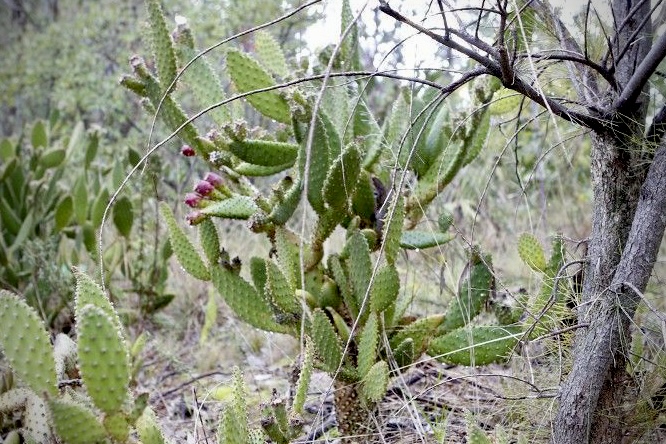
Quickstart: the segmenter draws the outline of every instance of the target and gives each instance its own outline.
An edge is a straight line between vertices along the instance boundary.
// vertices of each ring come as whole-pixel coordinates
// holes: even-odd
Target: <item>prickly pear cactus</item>
[[[55,434],[65,444],[84,444],[113,442],[120,443],[133,442],[132,433],[135,428],[146,444],[160,444],[164,442],[156,422],[147,414],[141,415],[146,405],[135,401],[129,390],[130,372],[130,351],[116,311],[106,295],[98,285],[82,272],[73,270],[77,280],[75,313],[78,343],[67,337],[58,336],[52,348],[46,331],[38,315],[19,296],[0,290],[0,321],[4,327],[0,336],[0,346],[14,373],[26,387],[13,387],[8,383],[0,395],[0,413],[22,412],[24,428],[17,431],[28,442],[52,442]],[[59,379],[68,379],[67,370],[74,366],[80,371],[82,387],[76,391],[75,386],[58,389]]]
[[[403,89],[383,126],[358,94],[363,84],[335,79],[324,89],[321,104],[308,88],[297,86],[276,88],[278,80],[289,76],[290,68],[278,44],[266,34],[255,35],[256,55],[233,49],[225,50],[226,69],[218,74],[185,56],[194,46],[192,33],[181,25],[173,42],[164,42],[163,18],[155,18],[151,9],[150,23],[158,70],[152,74],[140,58],[133,58],[133,76],[123,78],[123,84],[139,95],[188,146],[187,155],[198,155],[212,170],[183,199],[191,211],[185,218],[190,225],[199,226],[202,255],[181,227],[166,202],[161,204],[161,214],[168,228],[172,247],[183,268],[198,279],[209,280],[237,317],[260,329],[298,336],[305,331],[309,363],[335,376],[337,417],[340,430],[346,434],[367,433],[367,419],[384,396],[395,365],[409,366],[425,352],[447,361],[471,366],[504,360],[518,341],[514,327],[476,325],[495,286],[491,259],[474,249],[460,287],[445,313],[414,319],[404,316],[410,299],[403,295],[400,261],[404,251],[442,248],[456,237],[450,229],[453,216],[442,214],[435,229],[414,229],[434,200],[457,175],[482,152],[491,124],[487,107],[500,85],[478,83],[468,88],[478,108],[468,120],[440,105],[443,98],[430,90],[410,95]],[[245,121],[225,122],[204,136],[186,118],[163,79],[171,79],[171,59],[183,73],[179,87],[188,80],[217,87],[226,75],[233,89],[218,96],[247,99],[245,114],[264,125],[264,130],[251,129]],[[271,252],[270,257],[232,258],[219,240],[214,223],[226,219],[244,219],[252,232],[266,236]],[[343,1],[343,28],[352,27],[331,67],[359,68],[357,33],[348,0]],[[284,442],[288,435],[280,406],[265,431],[275,442]],[[312,214],[312,228],[304,238],[290,229],[293,216],[305,208]],[[415,180],[409,191],[397,189],[398,178],[387,166],[395,164]],[[336,229],[347,231],[343,247],[325,253],[324,246]],[[224,419],[220,429],[225,441],[233,442],[239,425]],[[273,186],[262,191],[253,186],[252,176],[274,177]],[[294,410],[302,408],[302,384]],[[228,116],[235,110],[220,103]],[[178,56],[174,58],[170,49],[175,46]],[[327,65],[330,54],[321,56]]]

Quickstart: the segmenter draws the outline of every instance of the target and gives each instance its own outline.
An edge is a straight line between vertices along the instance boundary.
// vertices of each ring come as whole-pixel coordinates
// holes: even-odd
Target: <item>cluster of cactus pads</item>
[[[102,289],[87,276],[75,270],[77,282],[75,312],[77,331],[77,341],[62,333],[56,337],[52,346],[47,332],[37,313],[16,295],[4,290],[0,291],[0,346],[13,372],[5,375],[0,401],[0,414],[22,412],[22,430],[12,431],[4,442],[18,442],[19,433],[25,442],[38,444],[56,442],[55,436],[66,444],[125,443],[162,444],[164,440],[151,410],[147,405],[147,395],[133,397],[130,391],[131,359],[138,350],[130,350],[116,311]],[[21,385],[13,383],[13,374],[21,381]]]
[[[121,83],[141,97],[145,108],[159,117],[185,144],[181,154],[201,158],[216,172],[208,174],[184,200],[194,210],[186,219],[199,228],[200,250],[194,246],[165,202],[160,209],[169,231],[171,245],[182,267],[195,278],[210,282],[238,317],[261,330],[299,336],[303,330],[315,353],[314,365],[334,375],[337,417],[341,434],[366,433],[368,414],[383,397],[393,373],[416,362],[424,352],[441,361],[464,365],[482,365],[505,360],[524,333],[515,315],[498,306],[496,316],[477,316],[492,305],[489,301],[495,282],[490,258],[473,249],[457,295],[444,313],[420,318],[405,316],[410,300],[402,289],[398,263],[401,249],[437,248],[452,240],[450,215],[442,214],[436,229],[416,230],[430,203],[481,151],[489,131],[492,99],[500,83],[474,83],[468,88],[477,110],[470,115],[440,106],[443,96],[436,88],[412,97],[401,92],[387,121],[380,126],[359,93],[363,83],[329,79],[320,107],[311,89],[294,85],[281,87],[279,82],[292,80],[280,46],[266,33],[255,33],[256,56],[225,47],[225,73],[215,72],[203,56],[198,57],[191,31],[183,23],[170,35],[158,0],[147,1],[157,76],[138,55],[130,61],[135,75],[123,77]],[[245,219],[251,232],[265,234],[272,247],[270,257],[234,258],[221,246],[215,221],[221,219]],[[175,90],[186,86],[208,111],[215,126],[204,137],[176,102]],[[332,66],[344,69],[360,66],[355,46],[345,39]],[[313,215],[309,238],[304,238],[289,227],[295,213]],[[249,128],[237,101],[245,98],[256,118],[263,115],[267,130]],[[343,248],[324,254],[324,244],[339,226],[347,232]],[[277,177],[268,193],[255,188],[252,178],[259,176]],[[348,1],[343,2],[342,30],[352,22]],[[398,188],[405,181],[395,172],[404,171],[411,184],[409,192]],[[228,84],[236,96],[228,99],[222,84]],[[276,442],[288,442],[288,432],[284,432]],[[498,319],[492,326],[477,319]],[[319,89],[322,77],[312,81]],[[307,212],[296,210],[308,204]]]

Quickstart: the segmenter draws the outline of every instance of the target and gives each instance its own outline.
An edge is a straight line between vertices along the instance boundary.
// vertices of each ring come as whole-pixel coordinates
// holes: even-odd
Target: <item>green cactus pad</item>
[[[231,219],[249,219],[258,209],[258,207],[250,197],[241,195],[236,195],[224,200],[216,202],[199,211],[203,214],[216,217]]]
[[[314,350],[311,338],[306,337],[305,348],[303,352],[303,358],[299,377],[296,386],[292,408],[292,415],[300,415],[303,413],[303,409],[311,379],[314,361]]]
[[[91,221],[94,228],[96,229],[100,227],[106,207],[109,201],[110,196],[108,189],[105,188],[100,191],[91,209],[90,221]]]
[[[364,152],[363,169],[370,171],[379,159],[382,149],[381,129],[369,108],[365,100],[359,99],[354,110],[353,123],[354,136],[361,139],[362,153]]]
[[[523,262],[535,271],[540,272],[545,272],[547,265],[544,251],[539,241],[535,236],[529,233],[523,233],[520,237],[518,243],[518,253]]]
[[[282,78],[286,78],[289,74],[289,70],[286,63],[285,56],[278,42],[268,33],[264,31],[259,31],[254,34],[255,46],[255,50],[263,66],[267,68],[272,73]]]
[[[334,280],[330,279],[328,276],[324,276],[324,282],[321,287],[319,294],[319,306],[323,308],[330,307],[336,309],[340,306],[341,298],[337,285]]]
[[[326,127],[325,118],[321,114],[316,119],[313,141],[311,146],[310,155],[310,163],[308,181],[307,197],[313,209],[319,214],[323,214],[325,205],[323,195],[324,184],[330,167],[330,160],[333,156],[332,152],[333,138]],[[302,177],[304,174],[305,163],[306,157],[306,141],[304,141],[299,156],[299,168]]]
[[[172,40],[166,24],[161,6],[158,0],[147,0],[146,3],[150,28],[150,38],[157,64],[158,75],[164,93],[176,76],[176,59]]]
[[[78,350],[79,366],[86,389],[96,407],[108,414],[119,413],[128,400],[128,391],[130,376],[130,368],[128,352],[128,348],[116,323],[101,309],[92,305],[86,305],[80,311],[78,320]]]
[[[299,180],[292,184],[288,191],[286,192],[282,201],[277,203],[269,215],[269,219],[274,223],[278,225],[284,225],[293,215],[300,202],[302,193],[302,182]]]
[[[87,408],[80,404],[62,400],[54,399],[49,402],[49,406],[57,435],[67,444],[86,444],[105,443],[107,435],[104,428],[97,418],[97,415]]]
[[[210,265],[216,264],[218,262],[220,255],[220,245],[218,232],[214,222],[210,219],[206,219],[198,225],[199,229],[199,239],[201,247]]]
[[[395,303],[400,289],[400,278],[394,265],[386,265],[377,271],[370,295],[370,309],[373,311],[378,313],[386,309]]]
[[[130,432],[129,425],[127,419],[124,414],[120,413],[109,415],[104,417],[103,424],[105,429],[110,437],[117,441],[122,443],[126,442]]]
[[[242,374],[238,368],[235,368],[232,385],[233,393],[232,399],[226,407],[223,413],[218,432],[219,437],[218,444],[247,444],[249,440],[248,411],[246,403],[247,396],[247,392]]]
[[[286,325],[278,324],[274,319],[273,313],[269,304],[250,284],[241,277],[231,271],[219,266],[212,268],[212,280],[213,284],[217,290],[224,299],[229,307],[234,311],[239,318],[251,325],[260,329],[282,333],[292,333],[292,329]]]
[[[352,286],[356,300],[357,307],[360,307],[367,291],[372,273],[372,263],[368,246],[365,238],[360,231],[356,231],[348,240],[344,248],[348,254],[348,258],[346,264],[350,282]]]
[[[379,341],[379,323],[377,313],[372,311],[362,329],[358,343],[358,350],[357,365],[359,377],[364,378],[369,372],[371,367],[375,364],[376,360]]]
[[[331,373],[336,371],[342,360],[342,346],[341,341],[334,328],[324,311],[320,309],[316,309],[313,314],[312,319],[312,337],[316,352],[322,364],[322,368],[326,371]]]
[[[285,165],[292,166],[296,160],[298,154],[299,146],[291,143],[266,140],[243,140],[241,141],[233,141],[228,144],[227,148],[240,159],[250,164],[267,167],[276,167]]]
[[[338,158],[334,160],[328,173],[324,183],[324,198],[327,205],[337,211],[342,211],[345,209],[350,196],[354,193],[361,169],[361,155],[356,144],[351,143]]]
[[[510,353],[516,345],[523,334],[521,329],[517,327],[476,326],[471,328],[464,327],[438,337],[432,340],[428,349],[428,354],[440,361],[457,365],[486,365],[507,360]]]
[[[342,342],[345,343],[349,340],[351,333],[350,327],[342,316],[334,309],[328,306],[325,310],[329,315],[332,320],[336,330]]]
[[[384,245],[384,254],[389,264],[394,264],[396,260],[401,245],[402,231],[405,214],[404,198],[397,193],[396,193],[392,204],[386,214],[387,219],[395,205],[392,220],[385,220],[383,225],[384,229],[383,233]]]
[[[91,304],[101,309],[109,318],[113,320],[118,329],[122,329],[121,323],[116,311],[111,302],[104,292],[102,288],[96,283],[85,273],[74,267],[72,269],[76,279],[75,300],[75,311],[77,322],[80,316],[80,311],[87,305]]]
[[[494,278],[492,270],[490,268],[491,260],[489,255],[483,260],[471,260],[469,266],[469,273],[462,282],[456,299],[452,300],[446,313],[445,319],[439,329],[440,333],[448,332],[468,324],[471,320],[478,315],[485,304],[494,288]]]
[[[265,286],[266,292],[270,297],[271,302],[281,310],[286,313],[298,314],[302,312],[301,302],[295,296],[294,289],[289,283],[284,275],[276,264],[270,261],[266,261],[266,282]]]
[[[388,386],[389,374],[389,368],[387,363],[383,360],[375,363],[370,369],[363,380],[362,392],[365,399],[373,403],[381,401],[384,397]]]
[[[258,257],[252,257],[250,260],[250,271],[254,287],[262,292],[266,287],[267,277],[266,264],[266,260],[262,258]]]
[[[169,206],[164,201],[160,205],[160,212],[168,227],[169,237],[172,248],[181,266],[190,274],[196,278],[205,281],[210,280],[210,274],[208,269],[190,241],[177,223]]]
[[[245,162],[241,162],[238,164],[233,166],[233,170],[239,174],[244,176],[253,177],[258,177],[269,176],[277,174],[286,170],[293,166],[293,163],[289,163],[281,165],[269,167],[252,164]]]
[[[66,154],[66,150],[61,148],[51,148],[42,154],[39,159],[39,163],[42,167],[46,169],[53,168],[58,166],[65,160]]]
[[[561,268],[564,264],[565,260],[565,246],[561,235],[556,235],[552,242],[552,252],[546,270],[546,274],[549,278],[554,279],[557,275]]]
[[[231,50],[227,53],[226,62],[228,73],[238,92],[241,93],[250,92],[255,90],[273,86],[275,82],[268,72],[264,70],[258,62],[248,55],[235,50]],[[279,122],[291,124],[291,115],[288,103],[280,94],[274,91],[261,92],[263,93],[252,94],[247,97],[248,102],[258,111],[262,114]]]
[[[488,108],[490,115],[497,116],[505,115],[506,114],[517,111],[520,106],[523,99],[522,95],[510,89],[503,88],[494,94],[493,101]]]
[[[423,209],[427,207],[444,189],[453,179],[460,169],[467,154],[467,144],[459,141],[453,141],[447,145],[433,162],[432,166],[427,171],[419,180],[408,204],[408,217],[413,226],[423,215]]]
[[[362,170],[356,186],[356,190],[352,198],[352,206],[353,214],[357,215],[369,225],[373,220],[375,216],[375,199],[372,181],[370,174]]]
[[[146,93],[150,101],[143,101],[142,104],[146,107],[150,113],[155,113],[158,105],[163,96],[162,88],[157,80],[150,73],[147,68],[144,61],[139,58],[133,61],[134,72],[145,86]],[[160,110],[160,116],[166,124],[168,128],[174,130],[182,125],[187,121],[187,117],[181,108],[175,102],[170,95],[167,95],[162,102]],[[192,146],[199,155],[203,155],[208,152],[205,147],[198,138],[198,134],[196,129],[192,123],[188,123],[177,135]]]
[[[469,143],[469,146],[467,150],[466,156],[463,162],[463,166],[464,166],[472,162],[480,153],[485,145],[487,139],[490,131],[490,113],[486,111],[479,111],[482,113],[477,124],[472,125],[474,132]]]
[[[301,288],[300,275],[299,249],[298,240],[295,234],[287,229],[282,227],[276,227],[275,234],[275,247],[277,254],[277,261],[281,270],[285,275],[288,281],[293,288]]]
[[[219,77],[206,58],[203,56],[192,62],[181,77],[183,83],[187,84],[192,90],[196,99],[203,106],[209,106],[215,103],[222,102],[226,97]],[[232,120],[230,110],[226,107],[217,107],[209,112],[210,117],[220,126],[230,122]],[[178,54],[180,66],[184,66],[198,54],[196,50],[178,42],[176,49]]]
[[[328,261],[328,267],[331,272],[336,283],[339,291],[345,303],[345,305],[350,312],[351,317],[354,319],[358,316],[358,306],[346,272],[345,272],[338,255],[330,255]]]
[[[403,232],[400,239],[400,247],[407,249],[424,249],[441,246],[449,242],[455,238],[455,236],[447,233],[414,230]]]
[[[136,423],[136,428],[142,444],[164,444],[164,438],[161,430],[158,424],[154,413],[150,407],[146,407]]]
[[[432,335],[444,320],[444,315],[438,314],[417,319],[417,320],[400,329],[390,337],[390,344],[393,351],[402,343],[410,337],[413,341],[413,346],[415,353],[415,357],[424,352]]]
[[[407,338],[400,343],[394,350],[392,350],[394,359],[396,360],[398,367],[402,369],[412,364],[417,357],[415,353],[414,340],[411,338]]]
[[[53,396],[57,395],[55,362],[48,334],[45,329],[43,324],[36,312],[17,296],[4,290],[0,290],[0,339],[0,345],[14,373],[36,393],[40,395],[45,394]]]

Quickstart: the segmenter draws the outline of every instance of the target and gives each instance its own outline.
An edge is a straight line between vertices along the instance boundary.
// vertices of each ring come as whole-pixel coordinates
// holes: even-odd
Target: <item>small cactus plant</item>
[[[76,316],[78,340],[76,344],[64,334],[59,334],[52,348],[45,328],[35,311],[18,296],[5,290],[0,290],[0,321],[4,327],[0,336],[0,346],[21,385],[3,387],[0,397],[0,412],[23,411],[24,429],[16,431],[26,442],[53,443],[56,436],[65,444],[83,444],[111,442],[121,443],[134,442],[131,437],[132,429],[136,429],[144,444],[163,444],[164,440],[154,418],[140,398],[134,398],[130,392],[130,351],[117,313],[102,289],[85,274],[76,270]],[[81,382],[73,385],[72,380]]]

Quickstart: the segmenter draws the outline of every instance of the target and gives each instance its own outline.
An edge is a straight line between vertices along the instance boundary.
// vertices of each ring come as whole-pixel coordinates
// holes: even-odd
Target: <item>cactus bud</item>
[[[204,180],[216,188],[219,188],[224,185],[223,178],[217,174],[216,174],[212,172],[208,172],[204,178]]]
[[[189,225],[196,225],[200,223],[204,220],[206,219],[207,215],[203,213],[200,211],[194,211],[192,212],[186,216],[186,219]]]
[[[215,189],[212,184],[204,180],[200,180],[195,187],[195,192],[199,194],[204,197],[207,197],[212,194],[215,190]]]
[[[181,154],[186,157],[191,157],[196,155],[195,151],[194,150],[191,146],[187,145],[183,145],[181,148]]]
[[[203,199],[201,195],[197,193],[194,193],[190,192],[185,195],[185,198],[184,203],[188,206],[192,208],[200,208],[202,207]]]
[[[225,197],[231,197],[233,193],[224,182],[224,180],[221,176],[217,174],[212,172],[208,172],[204,178],[204,180],[210,184]]]

